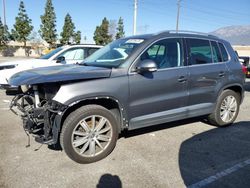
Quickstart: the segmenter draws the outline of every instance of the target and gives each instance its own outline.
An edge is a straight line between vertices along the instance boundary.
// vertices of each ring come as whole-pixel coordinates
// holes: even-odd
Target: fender
[[[128,123],[128,119],[127,114],[124,107],[119,100],[113,97],[109,96],[99,96],[97,97],[92,97],[81,99],[71,103],[60,113],[56,115],[54,122],[53,129],[53,133],[56,133],[57,131],[57,134],[52,134],[56,137],[52,139],[55,140],[59,139],[58,138],[58,134],[60,131],[64,120],[67,116],[72,110],[81,106],[84,105],[88,104],[88,101],[91,101],[90,105],[91,104],[99,104],[98,102],[107,100],[111,100],[112,102],[116,103],[119,109],[120,115],[121,125],[119,128],[120,131],[128,128],[129,124]]]

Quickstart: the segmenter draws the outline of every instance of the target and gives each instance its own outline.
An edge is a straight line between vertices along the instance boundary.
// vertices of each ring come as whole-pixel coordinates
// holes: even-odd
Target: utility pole
[[[3,4],[3,17],[4,27],[7,23],[6,22],[6,17],[5,4],[5,0],[2,0]]]
[[[134,0],[134,13],[133,28],[133,35],[136,35],[137,19],[137,12],[138,0]]]
[[[179,20],[180,8],[180,4],[181,0],[178,0],[177,3],[178,8],[177,12],[177,16],[176,27],[176,32],[178,32],[179,26]]]

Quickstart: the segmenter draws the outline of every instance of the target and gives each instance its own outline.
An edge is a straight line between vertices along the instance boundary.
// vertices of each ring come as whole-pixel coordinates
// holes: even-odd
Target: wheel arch
[[[232,85],[228,85],[222,88],[221,91],[220,91],[218,96],[220,96],[223,91],[226,90],[231,90],[239,94],[240,98],[240,102],[242,103],[244,96],[244,89],[241,85],[237,84],[230,84]]]
[[[68,105],[68,107],[62,114],[60,120],[60,127],[62,127],[63,123],[70,113],[83,106],[87,105],[91,105],[91,104],[95,105],[99,105],[111,111],[114,115],[118,123],[118,128],[119,134],[124,128],[125,130],[128,126],[128,122],[127,115],[123,106],[120,102],[120,101],[113,97],[110,97],[106,96],[104,97],[92,97],[79,100],[72,103]]]

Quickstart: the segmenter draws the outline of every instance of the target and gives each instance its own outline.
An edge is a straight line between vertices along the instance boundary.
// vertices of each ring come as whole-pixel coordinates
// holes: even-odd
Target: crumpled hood
[[[54,66],[32,69],[20,72],[13,75],[9,80],[9,84],[15,86],[26,85],[30,85],[42,83],[48,83],[65,81],[78,80],[90,79],[103,78],[110,77],[111,72],[112,70],[107,68],[78,65],[63,65],[61,66]]]

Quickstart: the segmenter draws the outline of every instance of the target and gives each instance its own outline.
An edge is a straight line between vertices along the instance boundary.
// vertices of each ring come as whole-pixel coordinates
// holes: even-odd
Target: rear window
[[[221,43],[219,43],[219,47],[221,52],[222,58],[222,59],[224,62],[229,60],[228,54],[223,44]]]
[[[222,59],[221,54],[219,48],[217,44],[217,42],[213,41],[211,41],[212,52],[213,56],[212,54],[213,60],[214,63],[221,62],[222,62]]]
[[[190,63],[191,65],[204,64],[212,63],[212,55],[211,51],[210,42],[208,40],[196,39],[189,39],[189,47],[190,59]]]

